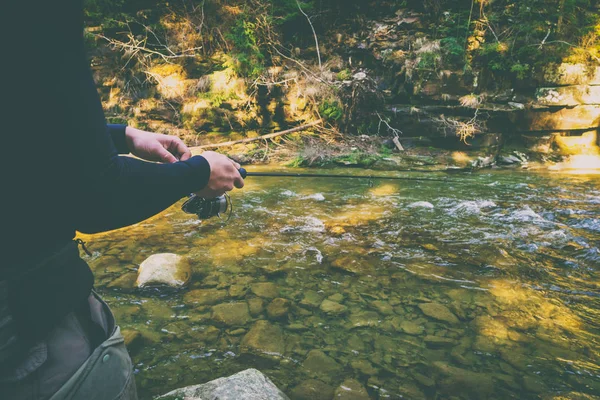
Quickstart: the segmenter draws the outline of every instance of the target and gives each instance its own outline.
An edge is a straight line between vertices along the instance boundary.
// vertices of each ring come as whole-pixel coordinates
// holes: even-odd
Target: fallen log
[[[322,119],[313,122],[290,129],[274,133],[268,134],[253,138],[249,138],[226,142],[198,146],[190,148],[192,153],[196,153],[206,149],[214,148],[231,146],[233,145],[247,143],[260,140],[264,140],[271,139],[276,137],[293,133],[305,130],[311,127],[318,125],[322,123]]]

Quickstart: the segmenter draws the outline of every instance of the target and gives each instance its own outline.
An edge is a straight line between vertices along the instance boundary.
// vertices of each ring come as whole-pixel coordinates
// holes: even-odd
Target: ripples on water
[[[600,279],[600,177],[533,174],[506,172],[453,176],[453,182],[376,182],[372,188],[364,181],[305,179],[248,178],[246,189],[233,194],[235,217],[224,227],[213,221],[201,224],[179,211],[179,205],[151,220],[128,229],[88,238],[97,254],[90,262],[96,274],[98,288],[114,309],[123,327],[141,332],[141,340],[133,348],[139,390],[145,398],[182,386],[200,383],[250,367],[258,367],[292,398],[332,398],[335,388],[360,383],[373,398],[569,398],[600,393]],[[190,257],[195,275],[190,288],[178,293],[157,289],[137,293],[132,287],[136,268],[148,255],[167,251]],[[250,315],[228,325],[215,318],[213,309],[218,303],[247,303]],[[277,351],[262,353],[247,345],[263,319]],[[192,289],[214,289],[214,304],[193,305],[183,296]]]

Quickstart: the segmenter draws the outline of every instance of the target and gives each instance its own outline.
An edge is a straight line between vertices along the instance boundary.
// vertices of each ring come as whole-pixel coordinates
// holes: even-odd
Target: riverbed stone
[[[264,300],[261,298],[252,298],[248,300],[248,304],[250,313],[253,317],[257,317],[258,316],[263,312],[264,308]]]
[[[308,290],[304,292],[304,294],[303,298],[300,302],[300,305],[307,306],[311,308],[318,308],[323,300],[323,295],[313,290]]]
[[[302,364],[302,370],[314,376],[323,378],[338,375],[342,370],[342,366],[332,358],[328,356],[320,350],[311,350]]]
[[[421,311],[427,316],[436,320],[437,320],[454,324],[460,323],[458,319],[446,306],[438,303],[423,303],[418,305]]]
[[[220,378],[203,384],[190,386],[172,391],[158,398],[163,400],[178,398],[189,400],[206,400],[210,399],[229,400],[241,400],[245,399],[260,400],[289,400],[289,398],[271,382],[269,378],[256,369],[248,369],[227,377]]]
[[[251,285],[251,290],[256,296],[266,298],[275,298],[279,296],[279,289],[277,285],[271,282],[258,282],[260,283],[255,283]]]
[[[227,291],[223,290],[215,289],[197,289],[190,291],[184,295],[184,303],[188,305],[211,305],[219,303],[223,301],[227,296]]]
[[[246,285],[240,284],[235,284],[230,286],[228,292],[230,297],[235,298],[241,298],[245,296],[248,291],[248,287]]]
[[[456,344],[454,339],[443,337],[431,335],[426,335],[428,336],[425,336],[424,340],[428,348],[437,349],[442,348],[446,348],[451,347]]]
[[[358,274],[363,272],[364,268],[360,260],[359,260],[354,256],[343,256],[332,261],[331,264],[334,268],[347,272],[354,274]]]
[[[283,354],[285,350],[285,344],[282,330],[277,326],[265,320],[259,320],[252,326],[250,330],[243,338],[240,345],[241,352],[248,352],[260,355],[265,354],[279,356]]]
[[[352,313],[349,318],[350,329],[364,327],[368,327],[375,326],[379,325],[381,321],[378,313],[373,311],[362,311],[362,310],[355,313]]]
[[[344,299],[344,295],[341,293],[336,293],[328,297],[328,300],[335,301],[333,302],[341,303]]]
[[[291,306],[291,302],[289,300],[281,298],[276,298],[271,301],[267,307],[267,315],[272,319],[279,319],[284,317],[288,315]]]
[[[332,400],[334,393],[334,388],[321,381],[315,379],[311,379],[302,382],[295,387],[291,390],[290,395],[293,400]]]
[[[411,335],[420,335],[424,332],[424,328],[423,325],[421,325],[415,322],[407,320],[403,320],[400,324],[400,330],[405,333]]]
[[[371,376],[377,375],[379,371],[378,369],[374,367],[372,363],[365,359],[361,359],[357,360],[353,360],[351,363],[351,367],[355,370],[360,372],[366,375]]]
[[[370,305],[374,308],[380,313],[384,315],[390,315],[394,314],[394,311],[393,306],[391,306],[388,302],[379,300],[375,300],[370,303]]]
[[[127,272],[110,282],[107,286],[107,288],[115,289],[122,289],[126,290],[128,289],[132,289],[136,287],[137,276],[137,272]]]
[[[365,388],[361,383],[354,379],[345,379],[340,385],[334,392],[334,400],[369,400],[369,396]]]
[[[325,299],[320,305],[320,309],[327,314],[332,315],[339,315],[343,314],[347,312],[347,307],[341,304],[331,300]]]
[[[244,326],[251,319],[248,306],[246,302],[236,302],[232,303],[224,303],[213,306],[212,319],[217,322],[229,326]]]
[[[129,353],[134,354],[138,352],[141,348],[143,344],[143,338],[142,334],[138,331],[133,329],[123,329],[121,332],[123,336],[125,344]]]
[[[179,288],[183,287],[189,283],[191,276],[191,268],[187,258],[171,253],[161,253],[152,255],[142,262],[138,270],[138,274],[136,282],[136,286],[141,288],[151,286],[156,286],[165,285],[170,287]]]
[[[442,361],[434,361],[432,364],[436,370],[446,377],[439,384],[446,390],[451,393],[456,393],[456,391],[469,395],[474,398],[489,398],[490,394],[493,393],[494,387],[493,379],[488,374],[475,372],[452,366]]]

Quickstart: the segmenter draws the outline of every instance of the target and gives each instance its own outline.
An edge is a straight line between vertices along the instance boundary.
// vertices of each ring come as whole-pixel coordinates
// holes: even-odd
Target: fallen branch
[[[190,149],[193,153],[197,153],[199,151],[210,148],[214,148],[231,146],[233,145],[247,143],[260,140],[264,140],[271,139],[276,137],[293,133],[305,130],[311,127],[318,125],[322,123],[322,119],[300,126],[279,132],[268,134],[254,138],[249,138],[238,140],[221,143],[218,143],[194,147]]]

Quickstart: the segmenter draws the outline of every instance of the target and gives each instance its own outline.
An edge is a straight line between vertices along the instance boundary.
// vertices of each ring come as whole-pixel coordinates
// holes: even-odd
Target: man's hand
[[[145,160],[166,163],[173,163],[179,161],[185,161],[191,157],[191,153],[187,146],[178,137],[153,133],[140,130],[130,127],[126,127],[126,139],[129,150],[134,155]]]
[[[244,181],[239,172],[240,165],[222,154],[210,151],[207,151],[201,154],[209,163],[211,171],[209,181],[206,187],[200,191],[195,193],[199,196],[206,198],[213,198],[223,195],[225,192],[233,190],[234,187],[241,189],[244,185]]]

